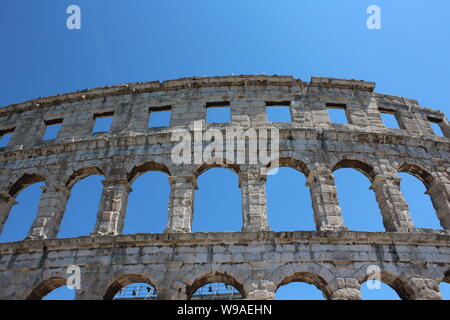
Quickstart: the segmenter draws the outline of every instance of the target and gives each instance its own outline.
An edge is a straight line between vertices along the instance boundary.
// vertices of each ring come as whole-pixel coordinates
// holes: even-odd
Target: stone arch
[[[308,177],[310,171],[307,166],[303,161],[294,158],[288,157],[280,157],[278,161],[278,167],[286,167],[294,169],[302,173],[307,177]]]
[[[112,281],[108,287],[103,297],[103,300],[112,300],[118,291],[122,288],[130,284],[135,283],[146,283],[156,289],[155,285],[149,280],[149,278],[143,275],[139,274],[125,274]]]
[[[304,282],[316,286],[328,300],[331,295],[332,291],[330,283],[335,277],[333,271],[328,269],[325,265],[314,263],[289,263],[281,266],[273,271],[269,276],[275,285],[275,292],[283,285],[293,282]]]
[[[95,198],[91,198],[95,193],[89,193],[89,198],[95,201],[91,206],[93,211],[82,210],[83,214],[89,214],[89,217],[92,217],[92,226],[94,229],[95,223],[95,217],[98,216],[98,206],[101,205],[102,190],[103,188],[102,183],[106,177],[103,169],[98,166],[83,166],[74,169],[67,174],[64,181],[67,189],[67,199],[62,212],[60,220],[58,223],[59,227],[58,228],[57,237],[71,237],[85,235],[87,235],[94,230],[84,230],[82,234],[78,233],[62,236],[66,231],[70,230],[74,226],[78,227],[83,226],[88,226],[87,220],[83,220],[83,224],[78,223],[79,220],[72,221],[75,223],[67,223],[67,221],[73,219],[75,212],[80,212],[73,210],[69,211],[70,205],[75,198],[81,194],[81,188],[77,188],[77,193],[74,189],[75,185],[76,185],[86,178],[97,175],[100,176],[96,182],[95,190],[99,193]]]
[[[323,278],[318,275],[307,272],[296,272],[286,277],[280,282],[277,284],[275,292],[282,286],[294,282],[302,282],[307,283],[313,285],[322,292],[323,295],[328,299],[332,292],[329,289],[328,284]]]
[[[426,189],[425,193],[430,198],[432,207],[427,208],[432,213],[436,214],[438,220],[443,229],[448,229],[449,225],[449,218],[448,205],[449,201],[447,193],[445,191],[445,186],[440,184],[440,180],[436,179],[431,170],[431,168],[416,164],[407,162],[409,163],[404,163],[398,166],[397,172],[407,173],[422,182]],[[441,201],[446,198],[446,201]],[[414,219],[414,214],[412,216]],[[411,206],[410,209],[411,212]]]
[[[170,176],[171,174],[167,166],[161,163],[156,162],[152,161],[146,161],[144,162],[136,165],[131,169],[127,175],[127,178],[130,183],[132,183],[141,175],[147,172],[152,171],[157,171],[165,173],[169,175]]]
[[[369,183],[368,186],[360,189],[363,194],[365,201],[371,205],[370,210],[366,210],[371,214],[373,213],[372,218],[375,223],[371,225],[374,229],[371,231],[381,232],[387,230],[388,220],[383,215],[381,201],[377,195],[377,191],[373,188],[373,184],[378,174],[378,173],[374,164],[351,157],[342,159],[335,164],[332,169],[334,180],[336,184],[337,196],[342,213],[342,217],[346,226],[361,231],[367,231],[366,226],[365,228],[366,223],[361,223],[361,221],[359,213],[364,211],[352,210],[348,210],[349,198],[351,194],[351,203],[353,203],[353,194],[351,189],[350,191],[348,182],[343,183],[339,188],[340,173],[336,174],[336,171],[342,169],[353,169],[352,172],[345,172],[346,179],[357,179],[361,178],[353,175],[354,171],[355,170],[364,176],[360,183],[365,185],[366,181],[365,178],[367,178]],[[346,193],[342,190],[347,188]]]
[[[432,174],[431,174],[420,166],[415,164],[407,163],[403,163],[398,167],[397,171],[399,172],[403,172],[408,173],[414,176],[424,183],[424,184],[427,189],[432,185],[435,180]]]
[[[217,232],[221,227],[223,232],[241,230],[245,227],[244,214],[238,214],[243,211],[242,196],[242,190],[240,180],[240,168],[236,165],[210,164],[204,164],[195,170],[194,188],[196,195],[194,196],[195,202],[192,200],[193,216],[191,222],[192,232]],[[220,206],[219,210],[212,211],[211,208],[216,208],[217,203],[213,203],[203,196],[209,192],[214,193],[217,201],[223,201],[222,204],[233,206],[229,219],[224,219],[224,215],[220,217],[222,224],[209,213],[213,212],[215,217],[220,216],[216,213],[223,209]],[[202,182],[213,177],[220,177],[224,179],[229,179],[226,184],[220,184],[220,187],[229,186],[219,195],[216,189],[202,187]],[[203,229],[197,229],[203,224]],[[216,170],[213,169],[227,169],[225,170]],[[230,201],[222,200],[226,199]]]
[[[135,164],[128,172],[127,177],[130,187],[128,193],[124,214],[123,227],[121,233],[125,234],[146,232],[157,233],[162,232],[167,226],[168,202],[170,201],[170,181],[171,174],[167,166],[164,164],[152,161],[147,161]],[[146,215],[142,214],[142,208],[151,202],[151,205]],[[151,227],[152,229],[146,229]]]
[[[450,268],[445,272],[444,277],[441,282],[445,282],[450,284]]]
[[[99,167],[95,166],[88,166],[77,170],[72,173],[66,181],[66,184],[67,188],[71,189],[76,183],[85,178],[91,175],[100,175],[105,176],[104,172]]]
[[[377,174],[373,166],[362,161],[356,159],[346,158],[348,159],[343,159],[337,162],[332,169],[333,172],[340,169],[347,168],[354,169],[360,172],[369,178],[370,181],[372,182],[376,175]]]
[[[408,276],[404,274],[397,274],[394,272],[396,268],[388,265],[380,267],[380,281],[384,283],[393,289],[398,295],[402,300],[409,300],[414,296],[414,292],[411,287],[410,289],[407,285]],[[369,279],[370,275],[366,272],[368,265],[364,265],[359,269],[355,275],[361,286]]]
[[[37,173],[24,173],[9,189],[9,194],[13,197],[17,196],[22,190],[31,185],[38,182],[45,182],[46,178],[42,175]]]
[[[410,300],[413,295],[413,291],[407,286],[405,281],[404,281],[399,277],[389,272],[382,270],[381,273],[381,277],[380,281],[384,283],[393,289],[398,295],[402,300]],[[360,282],[362,284],[368,280],[368,276],[367,276],[364,281]]]
[[[236,278],[226,273],[220,272],[212,272],[199,277],[195,279],[191,285],[186,285],[186,292],[187,300],[191,300],[194,293],[200,288],[209,283],[220,282],[233,286],[240,293],[245,300],[246,295],[243,284],[239,282]]]
[[[202,174],[211,169],[218,168],[223,168],[228,169],[237,174],[241,173],[240,172],[240,168],[239,165],[233,164],[223,164],[209,163],[211,164],[205,163],[195,169],[194,175],[197,177],[198,177]]]
[[[266,203],[265,201],[268,223],[273,231],[316,230],[316,225],[314,219],[314,213],[313,200],[310,187],[307,183],[310,171],[307,166],[303,161],[290,157],[280,157],[277,161],[277,166],[266,177],[265,188]],[[293,187],[286,191],[286,187],[287,183]],[[278,197],[278,192],[282,192],[282,196]],[[277,194],[277,197],[272,196]]]
[[[442,300],[450,300],[450,268],[448,268],[444,273],[443,277],[442,277],[439,279],[437,279],[438,284],[440,293]]]
[[[42,299],[48,294],[54,290],[65,285],[66,285],[66,279],[65,279],[61,277],[53,277],[51,278],[46,280],[42,282],[36,287],[35,287],[27,297],[26,299],[29,300],[40,300]]]
[[[20,211],[16,206],[18,203],[17,198],[21,192],[32,185],[39,183],[46,182],[44,175],[37,173],[24,173],[16,180],[11,184],[9,188],[0,194],[0,233],[3,237],[5,235],[4,228],[8,220],[10,225],[15,224],[10,221],[12,212],[16,209]],[[25,227],[28,223],[31,228],[36,219],[39,209],[39,199],[36,203],[32,203],[29,200],[22,202],[29,205],[33,204],[33,208],[29,208],[26,210],[22,211],[23,216],[21,216],[21,220],[15,221],[20,223],[21,227]],[[14,232],[16,235],[21,234],[21,241],[30,231],[24,229],[20,231],[16,230]],[[35,190],[39,190],[40,195],[39,198],[42,198],[42,190],[44,190],[44,185],[37,185]],[[9,231],[15,230],[9,227]],[[20,240],[17,237],[14,241]]]

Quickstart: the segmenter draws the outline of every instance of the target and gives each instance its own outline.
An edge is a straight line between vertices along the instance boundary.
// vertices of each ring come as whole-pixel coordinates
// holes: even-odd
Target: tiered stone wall
[[[45,182],[36,218],[25,240],[18,242],[0,244],[0,299],[37,299],[65,283],[67,266],[75,264],[81,268],[82,288],[77,291],[77,299],[109,299],[120,287],[133,282],[148,282],[156,288],[160,299],[186,299],[200,286],[211,281],[223,281],[235,286],[247,299],[272,299],[277,288],[291,281],[304,281],[315,284],[328,299],[359,299],[359,285],[368,279],[367,266],[376,265],[382,269],[382,280],[391,285],[403,299],[439,299],[439,282],[450,280],[450,125],[442,112],[420,107],[416,100],[373,93],[375,83],[360,81],[313,77],[309,83],[286,76],[232,76],[228,77],[189,78],[163,82],[139,83],[88,90],[30,101],[0,108],[0,132],[14,132],[9,144],[0,150],[0,232],[20,191],[35,182]],[[266,214],[265,177],[256,166],[245,164],[174,164],[171,159],[173,131],[179,129],[193,130],[199,120],[205,128],[215,127],[224,132],[228,128],[278,128],[280,135],[280,165],[296,169],[307,176],[317,232],[271,233]],[[242,232],[220,233],[191,233],[196,178],[204,171],[216,166],[227,167],[238,174],[242,197]],[[168,173],[171,189],[165,234],[121,235],[130,185],[139,175],[152,170]],[[370,233],[347,230],[338,201],[333,171],[341,168],[354,168],[365,174],[371,182],[383,219],[386,233]],[[92,173],[105,176],[95,230],[87,237],[55,240],[73,184]],[[420,229],[413,225],[407,204],[400,191],[397,172],[409,172],[424,182],[443,230]],[[230,104],[231,122],[219,124],[205,123],[206,107],[211,102],[226,102]],[[281,104],[290,106],[292,123],[267,122],[266,105]],[[171,108],[170,127],[148,128],[149,108]],[[349,125],[340,125],[330,123],[326,104],[344,106]],[[114,114],[110,132],[92,133],[96,114]],[[43,140],[46,124],[63,120],[57,139]],[[401,129],[387,129],[381,119],[380,112],[394,113]],[[438,123],[446,137],[436,137],[429,122]]]

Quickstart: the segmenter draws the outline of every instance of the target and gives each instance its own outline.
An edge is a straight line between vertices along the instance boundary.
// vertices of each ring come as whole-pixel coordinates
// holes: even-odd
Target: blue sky
[[[376,91],[416,99],[424,106],[449,112],[447,93],[450,80],[450,29],[447,22],[450,4],[447,0],[419,1],[346,0],[284,1],[247,0],[213,1],[202,0],[182,1],[121,1],[107,0],[85,1],[43,1],[7,0],[0,2],[0,36],[2,43],[0,54],[0,106],[38,97],[113,84],[141,81],[164,80],[190,76],[244,74],[291,75],[309,82],[311,75],[377,81]],[[199,176],[199,189],[196,193],[194,231],[216,231],[241,230],[240,192],[236,175],[226,170],[214,169]],[[269,221],[273,230],[313,230],[311,205],[304,175],[291,169],[282,169],[278,175],[269,177],[267,187]],[[165,226],[168,190],[167,177],[161,173],[147,173],[135,182],[130,197],[124,232],[162,232]],[[381,217],[367,178],[358,172],[347,169],[335,171],[339,197],[346,225],[355,230],[382,231]],[[101,176],[90,176],[74,186],[59,236],[64,237],[88,234],[92,231],[101,191]],[[2,234],[0,242],[24,238],[36,211],[40,190],[37,183],[21,193]],[[403,175],[401,187],[417,226],[440,228],[428,196],[424,195],[425,188],[418,180],[408,175]],[[81,7],[81,30],[67,30],[66,25],[66,7],[75,3]],[[382,30],[366,29],[367,7],[373,3],[381,7]],[[293,285],[282,287],[276,295],[285,298],[299,297],[300,293],[311,296],[315,289],[305,289]],[[448,286],[441,289],[450,298]],[[369,291],[362,297],[371,298]]]

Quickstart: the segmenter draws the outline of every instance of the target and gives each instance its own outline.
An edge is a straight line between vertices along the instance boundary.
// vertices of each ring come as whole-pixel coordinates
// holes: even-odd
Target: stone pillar
[[[97,216],[95,231],[91,234],[95,236],[112,235],[120,234],[123,228],[125,214],[128,198],[128,194],[132,191],[127,179],[121,178],[116,179],[104,180],[102,182],[104,186],[102,195],[101,197],[99,210]]]
[[[389,232],[408,232],[414,229],[408,205],[404,199],[400,190],[400,178],[392,176],[387,176],[377,175],[374,179],[370,188],[375,192],[376,197],[382,216],[385,229]]]
[[[437,215],[441,223],[441,226],[446,230],[450,230],[450,183],[435,182],[427,189],[426,193],[430,196]]]
[[[5,223],[9,215],[12,206],[17,203],[13,197],[7,192],[2,191],[4,192],[0,192],[0,234],[2,231]]]
[[[330,300],[361,300],[360,293],[360,285],[357,279],[353,278],[336,278],[330,285],[332,292],[330,296]]]
[[[74,300],[103,300],[103,296],[101,294],[97,294],[93,293],[88,290],[76,290],[75,288],[75,296]]]
[[[271,281],[267,280],[263,278],[265,272],[261,271],[256,273],[256,279],[248,280],[245,284],[244,288],[246,292],[245,300],[272,300],[276,299],[275,294],[276,288],[275,284]]]
[[[259,171],[253,171],[251,172],[244,172],[239,174],[239,187],[241,188],[242,196],[242,206],[243,224],[242,231],[266,231],[270,230],[267,219],[266,206],[266,175],[262,175]]]
[[[327,168],[324,168],[311,172],[308,176],[306,185],[310,187],[310,191],[316,226],[318,231],[325,231],[329,230],[334,231],[347,229],[344,225],[340,207],[339,206],[336,188],[333,173]]]
[[[443,118],[442,122],[440,124],[442,130],[445,137],[450,139],[450,126],[449,121],[445,118]]]
[[[164,232],[167,233],[190,233],[192,229],[194,195],[194,193],[197,188],[196,176],[169,176],[169,182],[171,187],[168,206],[168,221],[167,226]]]
[[[67,201],[70,195],[70,190],[63,184],[54,184],[50,183],[45,186],[41,187],[42,192],[38,208],[38,213],[29,232],[28,239],[44,239],[55,238],[59,230],[60,224],[66,208]]]
[[[440,290],[438,282],[432,279],[413,277],[406,282],[406,285],[412,292],[411,300],[441,300]]]
[[[181,281],[170,280],[166,280],[159,284],[157,298],[159,300],[187,300],[186,289],[186,284]]]

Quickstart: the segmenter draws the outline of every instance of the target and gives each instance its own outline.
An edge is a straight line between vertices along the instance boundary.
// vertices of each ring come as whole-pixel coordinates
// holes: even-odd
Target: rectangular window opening
[[[94,119],[95,121],[92,133],[103,132],[109,132],[111,128],[113,116],[115,114],[112,112],[106,112],[104,113],[94,114]]]
[[[268,121],[273,122],[292,122],[291,114],[290,109],[290,102],[288,101],[284,101],[282,102],[266,102],[266,109],[268,120]]]
[[[432,128],[435,135],[441,137],[445,137],[444,133],[440,124],[443,121],[439,119],[429,118],[428,119],[428,120]]]
[[[161,127],[166,127],[170,126],[171,110],[171,106],[163,106],[159,107],[150,107],[149,110],[149,115],[148,128]]]
[[[380,114],[380,116],[386,128],[391,129],[400,129],[399,123],[398,122],[394,111],[384,110],[379,110]]]
[[[57,138],[57,136],[60,130],[62,125],[63,119],[52,119],[54,120],[49,120],[45,121],[46,128],[45,131],[43,139],[45,140],[49,140]]]
[[[331,123],[336,124],[347,124],[349,123],[347,118],[346,111],[346,105],[344,104],[326,104],[327,110],[329,114],[330,120]]]
[[[15,129],[16,128],[11,128],[13,129],[1,130],[0,133],[0,147],[6,147],[8,144],[12,136]]]
[[[230,105],[228,101],[223,101],[225,102],[212,102],[206,103],[206,122],[209,123],[223,123],[230,122],[231,117],[230,114]]]

